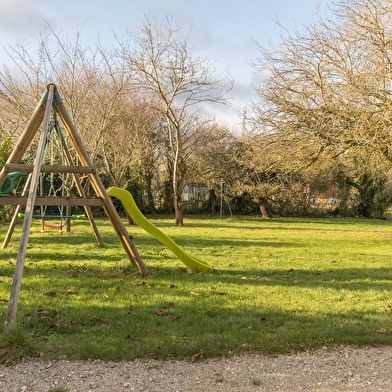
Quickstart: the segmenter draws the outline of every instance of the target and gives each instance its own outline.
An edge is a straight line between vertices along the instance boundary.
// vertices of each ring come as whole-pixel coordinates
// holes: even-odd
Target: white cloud
[[[48,20],[52,6],[46,1],[16,0],[0,0],[0,33],[14,35],[16,38],[21,36],[32,35],[42,30],[45,24],[45,20]]]

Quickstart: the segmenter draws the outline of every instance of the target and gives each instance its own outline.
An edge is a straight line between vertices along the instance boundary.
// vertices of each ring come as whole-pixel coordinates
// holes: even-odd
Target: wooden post
[[[44,113],[48,91],[46,91],[43,95],[34,112],[21,136],[18,142],[13,151],[9,157],[6,163],[19,163],[34,137],[42,121]],[[4,166],[0,173],[0,187],[2,186],[6,178],[8,173],[6,171]]]
[[[55,88],[54,84],[50,84],[48,87],[48,95],[42,125],[42,129],[36,155],[34,169],[31,177],[29,193],[28,197],[20,242],[13,278],[12,286],[5,324],[6,329],[10,328],[15,322],[18,301],[23,273],[24,263],[27,248],[29,233],[31,225],[33,213],[36,194],[39,181],[40,169],[42,163],[48,131]]]
[[[13,233],[17,221],[18,215],[22,209],[22,205],[18,205],[15,210],[14,214],[5,237],[4,241],[2,245],[2,249],[5,249],[8,245]],[[25,184],[22,193],[23,197],[26,193],[30,185],[31,175],[30,173]]]
[[[92,211],[90,206],[84,206],[85,213],[89,220],[90,224],[93,229],[95,237],[98,243],[102,246],[104,243],[100,234],[98,228],[94,219]],[[85,194],[81,184],[79,174],[75,173],[74,172],[73,176],[76,187],[80,196],[85,198]],[[74,165],[70,152],[67,145],[65,144],[64,140],[60,141],[64,147],[64,151],[66,160],[68,165]],[[60,137],[63,139],[63,137],[60,133]]]

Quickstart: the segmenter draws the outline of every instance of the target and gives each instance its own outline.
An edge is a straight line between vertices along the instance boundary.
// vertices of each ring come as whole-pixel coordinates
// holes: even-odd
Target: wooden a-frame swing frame
[[[9,195],[0,197],[0,205],[13,205],[17,206],[3,244],[3,249],[7,246],[12,235],[21,206],[26,206],[22,230],[12,284],[5,324],[6,328],[11,326],[15,323],[18,299],[20,290],[24,263],[33,215],[34,205],[83,206],[94,232],[96,239],[99,244],[103,243],[91,210],[91,206],[102,206],[111,222],[120,241],[132,264],[137,267],[143,276],[148,273],[147,269],[113,204],[85,148],[54,84],[49,84],[5,165],[0,172],[0,189],[6,179],[8,174],[16,171],[29,173],[28,179],[21,195]],[[58,115],[65,130],[69,141],[81,165],[75,165],[69,150],[65,143],[65,156],[67,165],[43,165],[43,157],[52,111]],[[51,173],[67,173],[72,174],[78,193],[78,197],[64,196],[36,197],[40,173]],[[35,160],[33,165],[26,165],[21,162],[24,154],[31,143],[41,124],[41,132]],[[97,197],[86,197],[79,178],[82,173],[88,177]]]

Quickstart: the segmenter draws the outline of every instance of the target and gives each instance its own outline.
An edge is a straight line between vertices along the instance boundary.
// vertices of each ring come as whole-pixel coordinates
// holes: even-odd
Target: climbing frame
[[[17,218],[22,206],[25,206],[23,226],[18,251],[6,320],[6,327],[14,324],[15,320],[24,264],[34,207],[40,205],[71,206],[83,206],[94,232],[97,242],[103,244],[91,211],[91,206],[102,206],[111,222],[120,241],[132,264],[136,266],[142,275],[146,275],[148,271],[113,204],[85,148],[54,84],[49,84],[5,165],[0,172],[0,189],[4,189],[3,185],[11,173],[26,173],[28,177],[21,195],[15,194],[0,195],[0,205],[16,205],[16,209],[3,244],[3,249],[7,246],[13,232]],[[67,136],[70,147],[65,144],[66,165],[48,165],[42,164],[50,121],[53,115],[59,118]],[[78,194],[77,196],[52,196],[46,197],[36,196],[40,173],[68,173],[72,175]],[[41,132],[34,163],[30,165],[21,163],[23,157],[38,131],[41,125]],[[80,175],[87,176],[95,193],[94,197],[86,197],[80,181]],[[75,165],[70,152],[71,148],[75,151],[76,158],[80,165]]]

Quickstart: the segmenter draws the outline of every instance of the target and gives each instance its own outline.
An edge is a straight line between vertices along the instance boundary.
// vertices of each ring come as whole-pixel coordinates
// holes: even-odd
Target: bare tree
[[[147,140],[140,137],[144,132],[148,133],[156,127],[151,111],[145,110],[139,98],[130,91],[129,72],[125,72],[125,64],[112,56],[111,52],[105,49],[98,42],[95,48],[83,46],[80,30],[75,36],[74,42],[65,39],[48,27],[49,31],[39,38],[36,54],[31,53],[28,47],[18,41],[7,51],[14,64],[11,68],[4,66],[0,70],[0,123],[6,129],[17,135],[31,114],[49,82],[55,83],[89,152],[90,156],[100,171],[109,175],[113,184],[124,185],[124,172],[137,161],[140,165],[140,156],[135,151],[144,149],[139,145]]]
[[[130,71],[139,93],[146,99],[146,103],[162,117],[162,128],[167,134],[167,139],[170,155],[170,161],[172,172],[172,181],[174,197],[175,221],[176,225],[183,225],[182,193],[187,169],[186,153],[187,147],[185,141],[188,135],[198,132],[192,124],[193,120],[205,103],[226,104],[230,101],[227,95],[232,86],[232,82],[227,78],[219,78],[214,75],[214,67],[208,58],[198,55],[187,39],[182,37],[178,28],[173,28],[169,20],[165,20],[161,25],[156,22],[145,17],[140,36],[136,38],[137,48],[133,51],[128,43],[123,45],[123,50],[121,55],[127,58]]]
[[[145,204],[153,207],[152,184],[153,179],[157,177],[157,171],[160,148],[160,141],[157,135],[158,119],[156,113],[145,107],[144,103],[131,95],[122,96],[122,103],[117,103],[118,110],[115,118],[108,127],[106,131],[102,136],[102,144],[100,150],[100,159],[112,181],[117,186],[123,186],[138,183],[140,189],[143,189],[143,193],[147,195],[147,200]]]
[[[234,177],[233,172],[233,167],[232,163],[233,151],[237,137],[226,127],[214,121],[198,131],[202,140],[199,147],[194,152],[192,156],[193,164],[193,181],[198,181],[202,180],[211,185],[218,184],[220,181],[231,182],[230,178]]]
[[[314,159],[327,152],[329,156],[337,156],[348,151],[366,153],[370,151],[388,156],[391,97],[389,84],[391,79],[390,52],[392,45],[392,4],[388,1],[380,0],[358,1],[360,0],[336,1],[335,18],[324,21],[319,20],[301,33],[297,31],[292,35],[285,33],[282,37],[279,47],[271,49],[260,48],[261,56],[256,63],[259,70],[263,70],[267,75],[258,88],[260,103],[255,106],[255,119],[259,121],[258,128],[264,132],[282,135],[280,142],[285,138],[292,150],[306,152],[305,158]]]
[[[291,33],[283,31],[279,45],[267,48],[260,47],[260,57],[253,63],[263,77],[257,89],[260,100],[254,105],[253,122],[255,135],[250,142],[259,144],[259,151],[265,159],[257,158],[262,167],[269,165],[284,171],[302,170],[321,161],[340,160],[344,162],[366,162],[368,170],[375,172],[386,171],[392,159],[391,117],[392,101],[391,79],[392,75],[392,4],[386,0],[350,1],[336,0],[330,19],[320,19],[311,25]]]

